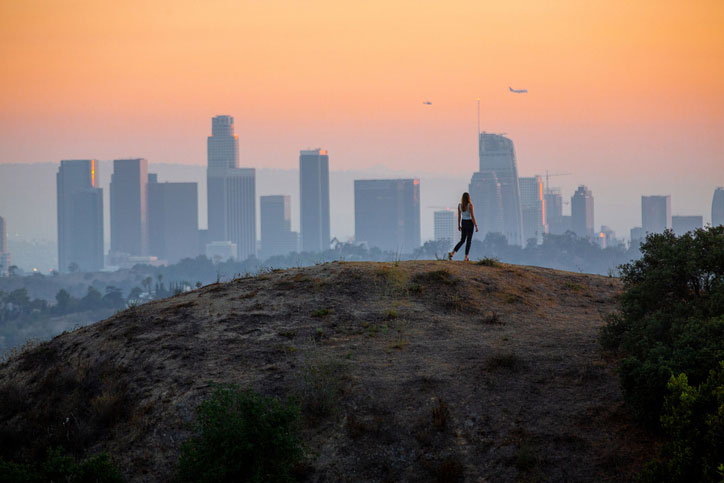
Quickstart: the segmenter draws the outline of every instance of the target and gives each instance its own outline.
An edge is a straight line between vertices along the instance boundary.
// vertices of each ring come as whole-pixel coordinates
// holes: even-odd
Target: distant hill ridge
[[[6,457],[38,457],[46,445],[62,444],[78,456],[107,450],[130,481],[164,481],[172,477],[181,445],[190,435],[189,425],[197,405],[211,392],[211,383],[237,383],[270,396],[327,397],[328,411],[306,413],[303,433],[307,448],[307,469],[298,478],[307,481],[470,481],[616,481],[629,480],[651,454],[649,441],[631,425],[622,401],[613,362],[602,356],[596,339],[604,315],[615,310],[621,287],[618,279],[490,262],[409,261],[396,263],[340,262],[244,277],[125,310],[101,322],[65,334],[13,358],[0,367],[0,454]],[[311,376],[324,378],[320,387],[307,384]]]

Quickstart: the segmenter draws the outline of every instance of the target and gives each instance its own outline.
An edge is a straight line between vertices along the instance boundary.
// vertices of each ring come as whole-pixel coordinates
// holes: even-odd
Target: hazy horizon
[[[478,166],[476,99],[480,99],[480,130],[506,134],[515,144],[519,174],[573,173],[551,179],[551,185],[561,187],[565,201],[580,183],[591,188],[595,201],[595,229],[606,224],[625,239],[631,227],[640,225],[640,196],[670,193],[673,215],[700,215],[709,222],[713,190],[724,182],[724,3],[713,0],[691,3],[664,1],[587,3],[559,0],[544,3],[528,0],[499,3],[463,1],[448,5],[435,2],[373,1],[353,5],[325,0],[303,3],[275,0],[261,3],[228,1],[153,3],[135,1],[116,3],[81,0],[70,6],[60,1],[5,3],[0,9],[0,67],[0,166],[78,159],[113,159],[140,155],[153,164],[180,164],[200,168],[206,165],[206,139],[211,133],[211,116],[222,114],[234,115],[242,166],[285,171],[297,169],[299,149],[322,147],[330,152],[330,169],[335,172],[398,172],[422,178],[442,177],[459,180],[454,191],[433,194],[431,184],[422,184],[422,205],[454,205]],[[331,235],[346,238],[352,234],[343,220],[334,222]],[[423,241],[433,229],[423,210]],[[0,212],[7,212],[12,201],[2,197]],[[529,90],[524,94],[511,93],[509,87]],[[28,180],[4,180],[12,187]],[[11,234],[20,227],[10,219]]]

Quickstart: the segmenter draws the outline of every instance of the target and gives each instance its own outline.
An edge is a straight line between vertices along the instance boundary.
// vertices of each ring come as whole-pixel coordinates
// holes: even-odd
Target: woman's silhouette
[[[473,227],[478,232],[478,227],[475,218],[473,205],[470,201],[470,196],[468,192],[463,193],[461,201],[458,206],[458,230],[461,231],[462,235],[460,240],[453,250],[448,255],[448,259],[452,260],[453,256],[460,248],[464,242],[466,242],[465,253],[465,261],[469,261],[468,254],[469,254],[473,233]]]

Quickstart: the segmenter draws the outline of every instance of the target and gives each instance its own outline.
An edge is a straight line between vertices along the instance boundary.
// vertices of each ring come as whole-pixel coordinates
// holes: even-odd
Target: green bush
[[[682,481],[715,482],[722,481],[722,476],[719,470],[724,462],[724,362],[721,362],[717,370],[712,370],[705,382],[695,388],[689,385],[687,376],[683,373],[676,377],[672,376],[668,384],[669,394],[666,398],[661,419],[662,427],[669,439],[662,448],[660,460],[650,463],[643,475],[643,480],[652,482],[677,482]]]
[[[183,445],[179,461],[178,480],[186,482],[246,482],[289,481],[291,468],[302,458],[301,440],[298,435],[300,415],[300,408],[291,401],[283,403],[277,398],[268,398],[249,389],[244,390],[234,385],[218,386],[211,396],[198,407],[195,428],[197,435]]]
[[[123,481],[119,471],[112,463],[107,453],[102,453],[77,463],[72,457],[65,455],[61,448],[57,448],[48,451],[47,459],[40,464],[16,463],[0,458],[0,481],[8,482],[27,483],[63,482],[70,483],[118,483]]]
[[[620,267],[625,290],[621,299],[621,313],[609,318],[601,333],[601,344],[622,354],[619,371],[624,398],[639,419],[654,429],[661,430],[670,438],[662,450],[660,461],[651,463],[644,474],[644,479],[651,481],[717,481],[717,466],[722,463],[724,431],[721,421],[724,416],[724,388],[721,364],[724,359],[724,227],[703,228],[677,238],[671,231],[649,235],[641,247],[642,259]]]
[[[620,267],[625,290],[621,302],[621,314],[611,318],[602,331],[601,343],[608,348],[621,351],[624,357],[620,366],[621,383],[625,398],[640,419],[653,427],[658,426],[669,379],[672,374],[685,373],[692,384],[698,385],[706,379],[710,370],[717,367],[719,361],[724,360],[724,227],[704,228],[677,238],[671,231],[649,235],[641,247],[642,259]]]

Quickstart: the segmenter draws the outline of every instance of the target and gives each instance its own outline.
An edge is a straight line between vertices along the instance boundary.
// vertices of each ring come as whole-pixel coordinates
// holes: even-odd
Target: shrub
[[[217,482],[232,481],[237,482],[289,481],[291,467],[302,458],[301,441],[298,434],[299,429],[300,409],[294,402],[288,401],[284,403],[277,398],[268,398],[249,389],[244,390],[234,385],[224,385],[216,388],[212,395],[198,407],[195,428],[197,435],[189,440],[182,446],[178,470],[178,481],[201,482]]]
[[[711,393],[717,391],[710,380],[724,358],[724,226],[702,229],[677,237],[670,231],[660,234],[651,234],[641,246],[642,259],[620,267],[624,290],[621,300],[621,313],[609,318],[601,333],[601,342],[605,347],[622,352],[619,374],[624,397],[638,418],[652,428],[663,430],[670,438],[661,455],[662,461],[650,464],[645,478],[678,481],[698,473],[703,481],[711,480],[720,461],[706,456],[722,449],[722,437],[703,437],[712,430],[707,424],[717,425],[716,418],[724,418],[724,409]]]
[[[724,463],[724,360],[716,370],[711,371],[706,381],[697,387],[690,386],[686,374],[671,377],[667,386],[669,393],[666,397],[661,422],[664,431],[670,439],[664,444],[661,452],[662,460],[649,463],[642,479],[649,482],[720,481],[718,466]]]
[[[64,454],[61,448],[49,449],[45,461],[37,465],[13,462],[0,458],[0,481],[16,482],[39,483],[52,481],[72,483],[115,483],[123,481],[118,468],[114,466],[107,453],[102,453],[77,463],[73,458]]]
[[[331,359],[326,359],[318,357],[313,357],[304,366],[300,380],[301,384],[300,393],[302,408],[308,421],[314,424],[336,412],[339,406],[342,390],[341,376],[345,368],[342,362]]]
[[[501,266],[500,262],[497,258],[491,257],[484,257],[476,262],[477,265],[492,267],[497,267]]]

